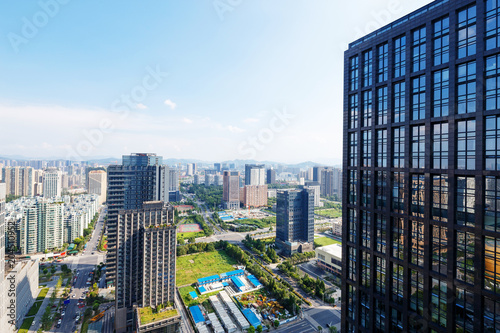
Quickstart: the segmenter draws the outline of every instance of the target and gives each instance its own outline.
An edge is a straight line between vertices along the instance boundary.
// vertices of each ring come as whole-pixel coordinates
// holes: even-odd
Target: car
[[[61,326],[61,324],[57,324],[56,328],[60,328]]]
[[[73,293],[72,298],[75,298],[76,296],[76,294],[74,294]]]
[[[62,323],[62,319],[59,319],[58,321],[58,325],[60,325]]]
[[[61,316],[64,316],[65,315],[65,311],[64,310],[61,314]]]
[[[36,322],[34,319],[31,325],[32,326],[34,326]]]

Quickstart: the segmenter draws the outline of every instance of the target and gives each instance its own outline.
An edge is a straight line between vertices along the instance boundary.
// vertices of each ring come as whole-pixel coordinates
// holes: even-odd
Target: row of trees
[[[216,209],[222,202],[223,188],[222,186],[211,186],[207,187],[204,185],[200,185],[192,184],[187,191],[189,193],[195,194],[198,199],[206,204],[208,207]]]
[[[196,253],[203,252],[212,252],[216,250],[224,249],[224,241],[220,241],[211,243],[195,243],[191,244],[181,245],[177,247],[177,256],[183,256],[183,255]]]
[[[260,239],[254,240],[248,233],[242,243],[248,248],[261,255],[264,260],[269,263],[275,263],[279,262],[279,258],[274,249],[270,246],[266,247],[266,242]]]
[[[326,290],[324,281],[323,281],[318,278],[315,280],[308,276],[310,275],[305,274],[301,277],[299,273],[299,269],[295,266],[291,259],[289,259],[277,266],[283,273],[292,278],[296,280],[301,288],[308,294],[317,296],[320,298],[322,298],[325,291]],[[303,254],[306,255],[312,252],[308,252]]]

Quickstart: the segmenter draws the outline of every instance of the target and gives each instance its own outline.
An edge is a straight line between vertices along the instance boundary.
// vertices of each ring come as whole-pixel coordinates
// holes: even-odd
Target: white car
[[[60,318],[58,321],[59,326],[62,322],[62,320]]]

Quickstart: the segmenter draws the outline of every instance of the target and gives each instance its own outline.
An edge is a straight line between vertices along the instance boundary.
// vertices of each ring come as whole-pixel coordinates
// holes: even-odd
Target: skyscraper
[[[223,204],[226,209],[238,209],[240,206],[240,192],[239,188],[240,176],[239,172],[235,171],[224,171],[223,178]]]
[[[88,173],[88,194],[95,194],[99,195],[99,204],[103,204],[106,200],[107,182],[107,175],[106,171],[102,170],[93,170]]]
[[[342,320],[344,332],[493,332],[500,330],[500,206],[497,199],[500,195],[500,68],[500,2],[496,0],[436,0],[430,4],[350,44],[344,59],[344,88],[343,225]]]
[[[304,189],[300,190],[292,189],[286,190],[278,190],[277,195],[276,234],[276,245],[283,250],[285,254],[289,256],[297,252],[307,252],[313,250],[314,234],[314,191],[310,189]]]
[[[266,174],[265,165],[250,164],[246,164],[245,167],[245,185],[265,185],[266,183]]]
[[[272,169],[267,169],[267,174],[266,183],[269,184],[275,184],[276,182],[276,170]]]
[[[43,175],[43,197],[47,198],[60,197],[62,190],[62,173],[59,169],[55,168],[48,168]]]
[[[115,285],[117,289],[123,278],[122,273],[117,278],[117,250],[121,244],[125,241],[124,236],[118,233],[118,214],[120,210],[141,209],[143,202],[150,201],[168,201],[168,172],[165,172],[166,166],[162,166],[162,157],[156,156],[156,154],[133,154],[123,157],[122,165],[110,165],[107,170],[108,174],[108,188],[107,197],[108,209],[107,232],[108,239],[107,268],[106,277],[108,285]]]
[[[214,163],[214,169],[218,172],[220,173],[221,171],[221,163]]]
[[[6,188],[7,194],[18,196],[33,196],[34,182],[34,172],[33,168],[29,167],[6,167],[2,169],[2,182],[6,184]]]

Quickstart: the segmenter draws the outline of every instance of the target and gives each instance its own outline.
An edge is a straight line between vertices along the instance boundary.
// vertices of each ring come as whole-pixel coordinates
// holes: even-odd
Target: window
[[[459,65],[458,68],[458,74],[457,97],[457,110],[458,114],[472,113],[476,111],[476,61],[472,61],[467,63]]]
[[[349,128],[352,129],[357,128],[359,125],[359,96],[356,94],[349,96],[349,117],[350,119],[349,124]]]
[[[410,309],[421,315],[423,314],[423,297],[424,293],[423,284],[423,274],[416,270],[410,270]]]
[[[388,88],[386,87],[382,87],[377,89],[377,123],[378,125],[382,125],[387,124],[388,112]]]
[[[457,190],[457,204],[456,223],[459,225],[471,226],[472,228],[475,224],[475,177],[457,177],[457,182],[456,186]]]
[[[354,170],[350,170],[349,173],[349,204],[356,205],[357,203],[357,172]]]
[[[404,126],[393,129],[393,167],[398,168],[404,168],[405,164],[404,162],[405,156],[405,130]]]
[[[375,333],[384,333],[386,332],[385,325],[385,317],[386,319],[385,312],[385,306],[384,302],[377,299],[375,299]]]
[[[433,25],[434,29],[433,51],[434,61],[434,66],[440,65],[449,62],[449,48],[450,50],[449,41],[449,19],[450,18],[446,17],[439,20],[435,21]]]
[[[448,176],[444,174],[442,175],[436,175],[432,176],[433,187],[432,190],[432,209],[431,213],[432,215],[432,219],[436,221],[447,222],[448,220]]]
[[[449,115],[449,69],[445,69],[434,72],[433,79],[434,83],[433,90],[433,117],[441,117]]]
[[[362,134],[362,166],[365,167],[371,167],[372,165],[372,133],[369,129],[368,131],[363,131]]]
[[[361,211],[361,245],[367,248],[371,248],[371,229],[372,231],[371,224],[371,216],[369,212],[365,211]]]
[[[385,254],[386,252],[386,245],[387,219],[384,215],[378,214],[376,216],[376,249],[377,251]]]
[[[368,252],[362,251],[361,252],[362,259],[361,266],[361,282],[364,287],[370,287],[371,285],[370,281],[371,271],[370,266],[371,268],[371,256]]]
[[[492,177],[490,176],[485,178],[485,199],[484,228],[490,231],[500,232],[500,177]]]
[[[404,214],[405,210],[404,205],[404,191],[405,187],[404,174],[403,172],[394,172],[392,182],[393,186],[392,195],[392,208],[393,212],[397,213]]]
[[[350,74],[350,89],[351,91],[358,90],[359,86],[359,56],[355,56],[350,59],[350,66],[349,70]]]
[[[349,166],[354,167],[358,165],[358,133],[356,132],[352,132],[354,133],[349,133]]]
[[[370,207],[371,205],[371,171],[361,171],[361,205],[364,207]]]
[[[486,104],[485,106],[486,110],[495,110],[500,109],[500,55],[497,55],[486,58],[486,88],[485,86],[486,94]]]
[[[447,287],[446,282],[437,279],[431,278],[431,302],[432,304],[431,309],[432,321],[443,327],[447,327]]]
[[[485,259],[484,288],[487,290],[492,291],[496,293],[500,293],[500,238],[485,237],[485,247],[484,251]]]
[[[386,273],[386,259],[375,256],[376,260],[376,278],[375,289],[377,294],[381,295],[385,295],[385,291],[386,287],[385,283]]]
[[[435,169],[448,169],[449,147],[449,127],[448,123],[438,123],[433,125],[433,134],[432,138],[433,140],[432,149],[433,159],[433,163],[432,167]]]
[[[376,158],[377,163],[376,166],[379,167],[387,167],[387,163],[388,151],[387,153],[388,146],[387,129],[376,130],[377,139],[376,137],[377,143],[377,160]]]
[[[472,285],[474,284],[474,273],[475,269],[474,264],[474,234],[468,232],[456,231],[456,277],[457,279]]]
[[[447,228],[434,225],[431,225],[432,241],[432,264],[431,269],[443,275],[447,275],[447,243],[448,245],[447,237]]]
[[[411,215],[417,217],[424,217],[425,201],[425,179],[424,175],[420,175],[414,174],[412,175],[411,194]]]
[[[403,218],[392,218],[392,256],[401,260],[405,259],[404,258],[404,237],[405,239],[404,233],[405,227]]]
[[[466,120],[457,122],[457,168],[463,170],[475,170],[476,133],[476,120]]]
[[[348,258],[349,256],[348,265],[348,279],[349,279],[355,282],[357,277],[356,269],[357,253],[357,249],[353,247],[348,247]]]
[[[464,289],[457,287],[456,291],[456,295],[455,320],[456,324],[457,332],[474,332],[473,328],[474,324],[474,294]]]
[[[372,85],[373,81],[373,52],[374,51],[370,50],[363,53],[363,87],[366,87]]]
[[[371,323],[370,318],[370,296],[364,292],[360,290],[360,325],[366,328],[368,328],[369,327]]]
[[[376,174],[376,189],[375,187],[376,200],[375,204],[377,209],[382,210],[384,210],[387,204],[386,202],[387,200],[386,193],[388,184],[387,183],[387,172],[385,171],[377,171]]]
[[[394,123],[403,122],[405,121],[405,110],[406,112],[405,103],[406,93],[405,86],[405,82],[402,82],[394,84],[394,110],[393,121]]]
[[[348,315],[349,319],[354,320],[356,319],[356,313],[355,308],[357,304],[356,289],[355,287],[349,284],[348,285],[347,289],[348,295]]]
[[[393,263],[392,266],[392,300],[397,303],[400,304],[404,303],[403,302],[403,290],[404,269],[402,265],[400,265]]]
[[[372,110],[373,104],[372,95],[372,91],[364,91],[363,94],[363,127],[367,127],[372,125],[373,109]]]
[[[425,119],[425,107],[426,97],[425,76],[423,75],[412,79],[412,120]]]
[[[486,50],[491,50],[495,48],[500,47],[500,0],[487,0],[486,3]]]
[[[400,77],[405,75],[406,71],[405,72],[406,60],[406,36],[402,36],[394,40],[394,76],[395,78]]]
[[[487,297],[484,297],[484,326],[485,332],[498,332],[500,329],[500,301],[496,301]]]
[[[380,45],[377,49],[378,59],[377,78],[377,82],[383,82],[388,80],[388,44],[387,43]]]
[[[415,221],[410,221],[411,231],[410,237],[411,237],[410,259],[412,264],[423,267],[424,261],[424,226],[423,222]]]
[[[412,147],[412,168],[424,168],[425,166],[425,125],[420,126],[416,126],[412,127],[412,135],[411,139]]]
[[[357,211],[354,209],[350,208],[348,212],[349,216],[349,241],[357,244],[357,230],[358,224]]]
[[[412,36],[413,34],[412,55],[412,72],[415,72],[426,69],[426,28],[422,27],[413,31]]]
[[[500,116],[492,116],[490,117],[486,117],[485,145],[485,166],[486,170],[493,170],[500,171]]]
[[[474,5],[466,8],[458,12],[458,58],[461,58],[477,54],[476,53],[476,6]]]

